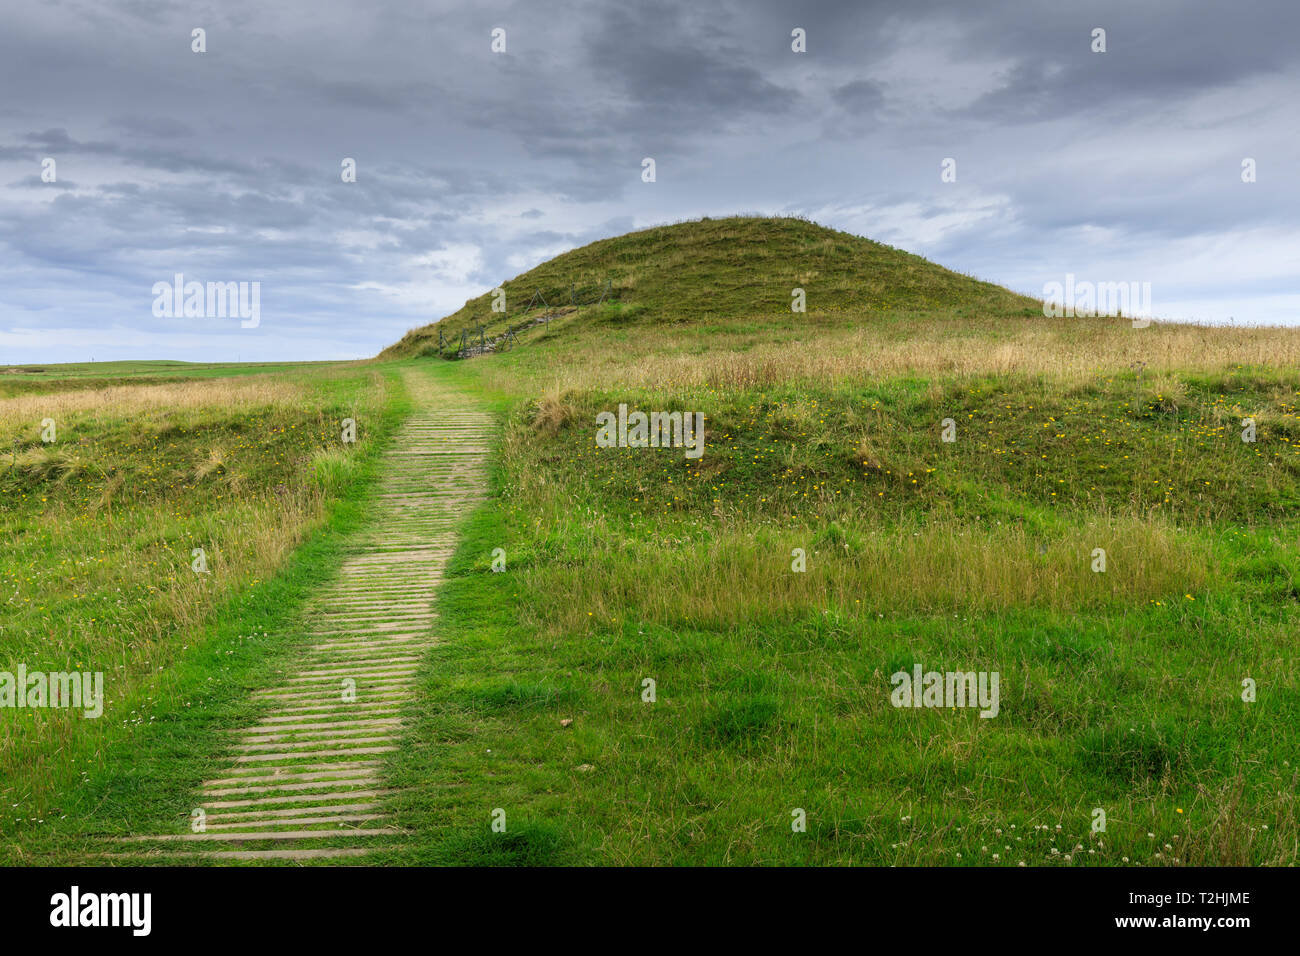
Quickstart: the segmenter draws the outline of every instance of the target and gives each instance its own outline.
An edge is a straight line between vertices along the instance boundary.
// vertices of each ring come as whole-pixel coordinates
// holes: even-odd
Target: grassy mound
[[[459,342],[462,331],[483,327],[488,338],[515,327],[526,342],[551,313],[554,326],[574,335],[586,327],[689,323],[786,321],[792,315],[793,289],[805,289],[807,315],[852,325],[897,312],[930,312],[970,316],[991,314],[1023,317],[1040,313],[1040,303],[994,285],[949,271],[922,258],[870,240],[794,218],[729,217],[657,227],[595,242],[557,257],[502,284],[506,294],[506,313],[494,312],[492,292],[479,297],[439,322],[416,329],[380,354],[383,359],[437,354],[440,329],[448,341]]]
[[[482,807],[506,807],[522,858],[557,862],[668,864],[1088,865],[1295,864],[1300,808],[1295,799],[1300,679],[1289,666],[1300,596],[1300,338],[1287,329],[1223,329],[1098,317],[1048,320],[1036,303],[870,242],[794,220],[728,219],[650,230],[573,251],[505,285],[512,311],[537,289],[593,294],[608,276],[617,301],[580,306],[520,335],[528,347],[465,361],[421,364],[497,402],[504,426],[494,500],[474,521],[440,600],[442,634],[408,746],[393,766],[411,822],[432,834],[416,859],[505,862]],[[1002,709],[989,720],[966,708],[901,709],[891,705],[891,676],[922,670],[999,673]],[[618,409],[704,415],[703,456],[665,447],[599,447],[598,415]],[[446,330],[490,317],[487,297],[447,319]],[[388,354],[419,355],[438,326],[414,332]],[[790,311],[791,288],[806,290],[808,312]],[[505,552],[507,571],[492,574],[493,555]]]

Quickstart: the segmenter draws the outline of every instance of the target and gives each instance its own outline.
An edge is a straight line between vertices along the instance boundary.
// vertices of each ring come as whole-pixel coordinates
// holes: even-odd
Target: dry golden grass
[[[1300,368],[1300,333],[1286,328],[1231,328],[1165,323],[1134,329],[1127,320],[1108,318],[1045,319],[953,322],[918,318],[914,324],[863,325],[857,328],[820,327],[811,321],[807,333],[794,338],[789,328],[774,327],[751,335],[719,337],[700,352],[701,334],[687,327],[638,327],[630,343],[613,344],[602,335],[573,337],[571,347],[560,341],[544,360],[494,363],[480,371],[487,382],[505,392],[518,391],[521,372],[529,378],[537,393],[558,394],[568,389],[671,386],[702,386],[727,390],[809,381],[825,386],[860,383],[904,376],[960,378],[989,375],[1038,375],[1063,384],[1137,371],[1171,383],[1173,375],[1220,372],[1241,366]],[[1167,393],[1176,401],[1179,393],[1171,384]]]
[[[0,399],[0,428],[28,427],[46,417],[58,419],[75,414],[88,414],[96,417],[117,418],[140,412],[161,409],[183,411],[201,408],[219,408],[237,411],[260,406],[293,404],[304,396],[303,386],[286,378],[267,375],[243,378],[208,379],[175,383],[114,386],[102,389],[77,388],[59,392],[23,395]]]

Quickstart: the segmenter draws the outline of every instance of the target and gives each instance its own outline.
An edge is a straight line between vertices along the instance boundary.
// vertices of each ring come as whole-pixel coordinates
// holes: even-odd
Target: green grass
[[[578,307],[524,333],[512,352],[450,363],[436,358],[437,327],[415,330],[371,366],[282,368],[263,380],[286,390],[172,412],[128,391],[118,413],[77,405],[77,381],[13,389],[0,488],[15,503],[0,583],[8,591],[2,651],[52,663],[107,657],[130,679],[111,720],[23,735],[5,713],[3,802],[20,804],[0,826],[10,860],[82,859],[96,834],[182,824],[176,809],[217,765],[221,733],[249,717],[248,691],[267,684],[299,647],[294,613],[335,566],[343,539],[365,523],[364,494],[379,444],[408,407],[399,376],[434,374],[494,411],[502,424],[489,501],[471,516],[439,597],[438,641],[421,670],[402,748],[387,760],[392,812],[411,836],[374,863],[504,865],[1294,865],[1297,861],[1300,680],[1292,663],[1300,609],[1300,350],[1286,331],[1150,326],[1097,318],[1044,322],[1036,303],[888,248],[797,220],[728,219],[657,228],[583,247],[505,284],[512,312],[495,316],[484,296],[445,321],[452,335],[483,320],[491,332],[541,313],[518,313],[531,291],[591,298],[609,277],[615,301]],[[624,402],[635,409],[704,412],[706,451],[596,448],[596,415]],[[893,708],[890,675],[914,668],[999,673],[1000,713],[982,720],[973,709]],[[260,573],[251,556],[252,530],[303,495],[298,534]],[[214,552],[240,571],[218,594],[199,591],[182,558],[214,534],[230,540]],[[359,402],[370,431],[354,457],[333,445],[330,427]],[[60,449],[45,448],[38,435],[44,397],[59,401]],[[790,287],[807,289],[808,313],[790,313]],[[212,387],[192,373],[167,388]],[[1242,442],[1243,418],[1256,420],[1256,442]],[[490,570],[495,548],[507,553],[505,573]]]
[[[650,230],[571,252],[505,285],[508,291],[628,275],[617,304],[582,308],[524,335],[511,353],[437,364],[439,373],[496,402],[504,431],[491,504],[476,517],[440,597],[442,640],[425,672],[424,700],[393,773],[407,789],[399,808],[423,836],[412,862],[512,863],[504,837],[518,828],[529,860],[561,864],[1290,865],[1297,863],[1300,682],[1289,663],[1300,612],[1300,526],[1294,516],[1300,485],[1300,375],[1289,335],[1086,319],[1049,323],[1017,297],[998,297],[934,266],[792,221],[725,220]],[[596,415],[623,402],[635,409],[704,412],[707,448],[698,461],[677,450],[596,448]],[[890,706],[891,673],[922,669],[999,672],[1000,715]],[[486,297],[445,320],[448,329],[491,318]],[[388,354],[425,353],[437,326],[415,331]],[[809,314],[791,315],[787,296],[792,283],[808,286]],[[901,280],[890,266],[913,265],[925,288]],[[492,549],[506,549],[508,572],[490,573]],[[506,811],[507,835],[490,831],[493,809]],[[1244,417],[1257,421],[1256,442],[1241,441]],[[1244,678],[1259,686],[1254,703],[1242,700]],[[956,423],[956,442],[940,440],[946,418]],[[872,298],[875,269],[891,295]],[[1094,810],[1106,811],[1106,832],[1093,832]],[[806,832],[791,830],[794,811],[806,812]],[[1096,548],[1106,550],[1106,572],[1093,571]],[[806,571],[792,571],[795,548],[805,552]],[[656,702],[642,700],[646,679],[655,681]]]
[[[176,824],[175,815],[224,751],[227,731],[244,724],[251,713],[249,691],[265,685],[306,638],[291,627],[295,611],[338,563],[346,534],[364,521],[363,496],[386,438],[409,410],[398,368],[353,368],[285,371],[241,384],[212,381],[190,405],[156,401],[150,388],[113,392],[107,401],[76,399],[59,417],[58,441],[47,449],[20,416],[9,424],[11,440],[22,447],[0,472],[0,486],[13,506],[2,517],[6,542],[0,577],[6,595],[0,669],[103,671],[107,703],[103,718],[88,721],[80,712],[30,709],[0,711],[1,833],[8,862],[70,862],[102,848],[97,836]],[[343,449],[337,423],[346,416],[358,420],[358,443]],[[192,547],[206,549],[209,574],[191,571]],[[60,468],[32,468],[20,463],[58,453]]]
[[[524,343],[555,334],[569,341],[591,331],[624,331],[650,325],[689,323],[730,335],[768,327],[774,318],[791,314],[793,289],[805,287],[807,312],[837,325],[878,317],[940,312],[959,319],[986,312],[1023,317],[1039,313],[1040,304],[1003,288],[952,272],[906,252],[803,220],[734,217],[647,229],[590,244],[556,258],[502,284],[506,294],[506,312],[493,311],[494,294],[481,295],[436,324],[415,329],[382,353],[383,359],[438,354],[439,329],[454,346],[462,333],[484,327],[490,337],[525,322]],[[538,318],[556,310],[564,313],[547,324],[537,325]],[[608,296],[597,303],[609,282]],[[544,298],[530,305],[536,292]]]
[[[993,612],[935,611],[856,600],[819,600],[791,613],[775,616],[760,594],[734,594],[733,623],[711,625],[647,599],[586,605],[568,589],[585,574],[647,592],[666,590],[664,570],[692,559],[679,545],[608,573],[599,536],[627,538],[595,517],[555,527],[551,518],[487,510],[476,520],[441,595],[443,639],[425,673],[423,701],[392,775],[406,791],[398,811],[428,839],[412,862],[500,863],[510,856],[489,830],[491,811],[501,807],[532,862],[606,864],[1125,865],[1293,863],[1295,842],[1295,739],[1300,699],[1287,648],[1299,618],[1293,603],[1260,600],[1251,566],[1259,561],[1295,572],[1294,551],[1259,531],[1247,540],[1208,530],[1201,532],[1232,567],[1231,578],[1187,601],[1178,593],[1142,606],[1047,610],[1027,603]],[[998,670],[1002,683],[1001,714],[987,721],[968,711],[897,710],[889,705],[889,675],[917,663],[930,670]],[[1253,705],[1240,700],[1241,678],[1254,676],[1262,691]],[[487,570],[495,546],[512,556],[506,574]],[[807,811],[807,833],[790,830],[795,809]],[[1093,810],[1107,813],[1106,833],[1091,832]],[[655,680],[656,702],[643,701],[645,679]]]

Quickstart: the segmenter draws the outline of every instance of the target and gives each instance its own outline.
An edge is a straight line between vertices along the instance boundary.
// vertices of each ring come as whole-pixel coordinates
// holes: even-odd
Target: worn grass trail
[[[464,394],[419,369],[404,372],[418,412],[400,428],[384,457],[381,480],[372,493],[372,519],[355,538],[336,581],[306,607],[300,625],[308,640],[298,666],[276,684],[254,693],[264,707],[256,722],[235,732],[225,771],[204,783],[192,806],[203,811],[204,827],[197,833],[190,820],[178,823],[186,832],[134,835],[124,839],[140,845],[133,856],[187,856],[210,861],[358,857],[402,844],[402,821],[386,810],[385,799],[392,795],[381,774],[383,756],[396,750],[402,733],[403,709],[413,701],[415,672],[433,640],[433,599],[463,515],[484,497],[489,417]]]

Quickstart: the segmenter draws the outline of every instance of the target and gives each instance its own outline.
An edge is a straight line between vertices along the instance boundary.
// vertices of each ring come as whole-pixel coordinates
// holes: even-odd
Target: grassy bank
[[[103,672],[106,701],[102,718],[91,720],[74,710],[4,708],[0,758],[4,809],[0,824],[9,856],[24,861],[77,858],[88,850],[87,835],[126,830],[175,811],[222,746],[221,728],[238,725],[250,688],[259,686],[292,649],[283,631],[296,605],[329,573],[339,537],[362,519],[358,503],[380,447],[407,409],[399,370],[353,366],[201,381],[25,393],[0,401],[0,440],[14,451],[0,467],[0,484],[11,506],[4,515],[6,546],[0,572],[6,596],[0,670]],[[344,417],[357,421],[356,444],[341,442]],[[55,421],[55,441],[41,441],[42,420]],[[195,571],[199,548],[207,571]]]
[[[920,382],[890,386],[905,419],[865,425],[877,455],[902,473],[856,456],[863,439],[849,409],[885,409],[885,399],[806,386],[797,394],[814,413],[776,427],[792,396],[737,392],[722,394],[570,394],[561,408],[518,402],[503,444],[496,511],[481,516],[443,594],[444,643],[435,653],[409,750],[394,771],[411,789],[407,809],[436,833],[430,859],[467,862],[1004,864],[1283,864],[1296,862],[1295,764],[1300,691],[1289,661],[1297,619],[1296,529],[1277,508],[1294,495],[1296,477],[1286,430],[1264,433],[1255,448],[1212,426],[1227,394],[1249,404],[1280,391],[1277,381],[1255,381],[1247,388],[1214,381],[1168,415],[1131,401],[1137,382],[1119,382],[1085,410],[1067,389],[1021,423],[1022,403],[1052,400],[1026,383],[1005,383],[996,398],[1021,397],[967,437],[947,446],[930,432],[949,396]],[[706,452],[694,463],[675,450],[594,448],[594,412],[619,398],[638,408],[701,408],[711,424]],[[890,674],[923,669],[999,672],[1002,711],[987,721],[972,712],[892,708]],[[1054,412],[1050,454],[1029,466],[1009,460],[1007,434],[1037,437],[1044,412]],[[489,811],[500,806],[520,827],[509,840],[488,831]],[[766,454],[774,428],[797,427],[799,440]],[[508,554],[507,574],[488,570],[496,547]],[[1261,688],[1254,704],[1241,700],[1243,678]],[[1106,832],[1091,831],[1095,808],[1107,812]],[[807,832],[790,830],[794,811],[807,812]],[[795,548],[805,551],[806,571],[792,571]],[[1094,570],[1096,547],[1106,550],[1106,571]],[[645,680],[655,681],[657,701],[644,701]]]
[[[928,293],[874,302],[864,290],[806,275],[808,313],[754,290],[758,277],[778,288],[810,267],[800,226],[743,227],[733,220],[634,234],[666,254],[679,246],[696,258],[671,270],[657,256],[639,259],[616,304],[583,305],[522,334],[512,352],[441,364],[440,373],[497,401],[505,428],[492,507],[479,515],[441,596],[443,640],[426,672],[425,697],[396,773],[408,787],[405,811],[429,833],[421,860],[496,863],[1078,865],[1295,864],[1300,836],[1294,792],[1300,751],[1300,688],[1292,666],[1300,580],[1298,541],[1300,353],[1288,329],[1216,329],[1099,317],[1052,321],[1015,300],[976,296],[951,274],[917,262]],[[597,414],[624,404],[640,410],[704,413],[704,455],[694,460],[678,449],[596,447]],[[923,670],[999,673],[1000,713],[984,720],[972,709],[892,707],[891,674]],[[623,248],[590,245],[506,284],[521,290],[610,273],[619,291]],[[846,254],[869,277],[887,251],[845,249],[831,236],[824,255]],[[491,322],[488,297],[470,302],[449,323]],[[416,330],[392,351],[419,351],[437,329]],[[505,549],[509,570],[491,574],[492,549]],[[490,830],[493,809],[506,811],[506,833]],[[749,254],[773,267],[745,271]],[[710,247],[715,231],[741,232]]]
[[[386,758],[392,809],[408,838],[371,862],[475,864],[1295,865],[1299,851],[1300,681],[1292,665],[1300,613],[1300,347],[1291,331],[1132,324],[1119,318],[1044,319],[1026,300],[873,243],[792,221],[722,221],[652,230],[589,246],[511,281],[507,293],[610,283],[614,299],[577,305],[523,331],[511,351],[455,362],[436,357],[437,329],[415,330],[372,366],[280,369],[273,374],[94,388],[34,386],[0,400],[0,440],[14,446],[0,473],[7,500],[2,653],[31,666],[104,669],[112,714],[96,722],[54,712],[2,713],[6,853],[25,862],[85,858],[96,835],[177,824],[190,792],[217,767],[223,732],[247,724],[251,689],[267,686],[302,643],[294,612],[337,564],[340,542],[365,522],[364,494],[379,445],[409,404],[403,377],[434,375],[495,409],[502,425],[489,503],[472,515],[439,597],[439,619],[400,751]],[[995,717],[969,707],[894,707],[892,675],[920,670],[997,673],[1001,692]],[[598,414],[629,409],[703,414],[702,450],[596,446]],[[493,317],[488,296],[467,303],[446,328],[529,320],[529,310]],[[336,429],[344,416],[362,423],[358,446],[342,451]],[[806,288],[808,313],[789,312],[789,283]],[[209,574],[189,570],[193,548],[204,547]],[[57,422],[58,443],[39,440],[44,418]]]

